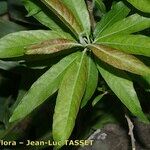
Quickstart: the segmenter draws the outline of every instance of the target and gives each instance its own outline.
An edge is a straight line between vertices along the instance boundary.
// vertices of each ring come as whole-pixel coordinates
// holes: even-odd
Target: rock
[[[101,129],[96,130],[88,139],[94,140],[94,142],[92,146],[88,146],[81,148],[77,149],[80,150],[128,150],[129,144],[128,136],[126,131],[121,127],[119,125],[113,124],[109,124],[104,127],[104,128],[100,130]]]
[[[134,133],[136,137],[138,142],[141,143],[142,146],[145,147],[146,150],[150,149],[150,125],[148,124],[147,124],[140,122],[136,119],[134,121]]]

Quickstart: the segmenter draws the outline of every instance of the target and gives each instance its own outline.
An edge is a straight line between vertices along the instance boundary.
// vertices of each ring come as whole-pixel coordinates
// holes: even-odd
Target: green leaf
[[[145,29],[150,27],[150,18],[143,17],[137,14],[135,14],[133,15],[128,17],[124,19],[117,22],[99,34],[99,38],[96,41],[101,38],[102,38],[114,35],[118,35],[118,34],[122,35],[134,33]]]
[[[120,20],[124,19],[128,14],[130,12],[129,8],[125,5],[124,6],[123,2],[119,2],[115,4],[109,12],[102,17],[101,21],[97,23],[94,33],[95,38],[96,37],[99,37],[103,31],[104,31],[109,27],[110,27],[115,23]]]
[[[1,96],[0,107],[0,122],[3,123],[6,128],[8,124],[9,114],[10,113],[9,106],[11,103],[11,98],[4,98],[4,100]]]
[[[26,30],[26,28],[13,22],[1,19],[0,20],[0,38],[10,33],[11,33],[19,31]]]
[[[149,90],[150,88],[150,76],[143,76],[143,78],[149,85]]]
[[[26,49],[25,48],[33,44],[41,43],[42,42],[48,39],[66,38],[72,39],[71,38],[68,34],[67,34],[63,32],[48,31],[40,30],[36,30],[31,31],[22,31],[14,33],[9,34],[0,39],[0,58],[5,58],[16,57],[23,56],[25,52]]]
[[[34,54],[52,54],[57,53],[61,51],[63,51],[69,49],[70,49],[70,53],[71,52],[71,48],[79,46],[83,46],[81,45],[78,43],[77,43],[74,41],[66,39],[55,39],[53,40],[47,40],[39,44],[36,44],[29,47],[27,47],[27,52],[25,53],[29,55]]]
[[[98,81],[98,71],[94,61],[92,60],[91,56],[88,56],[87,67],[87,76],[88,74],[87,78],[87,82],[86,89],[83,99],[82,98],[81,108],[83,108],[91,98],[93,95],[96,89]]]
[[[112,47],[113,48],[124,51],[124,52],[133,54],[140,55],[149,56],[150,58],[150,37],[145,36],[141,35],[118,35],[114,36],[110,36],[105,38],[100,38],[96,43]]]
[[[129,78],[125,72],[118,70],[109,66],[105,64],[105,66],[102,62],[98,67],[99,70],[101,74],[105,80],[108,85],[111,89],[117,96],[121,101],[132,113],[134,115],[138,117],[143,121],[148,122],[148,121],[143,112],[138,99],[136,92],[134,88],[133,83]]]
[[[150,13],[150,1],[148,0],[139,0],[141,1],[137,0],[126,0],[133,5],[133,6],[142,11],[148,13]]]
[[[106,8],[104,2],[103,4],[103,0],[94,0],[94,3],[97,8],[98,8],[100,12],[105,13],[106,13]]]
[[[102,99],[105,95],[105,93],[99,95],[93,100],[92,104],[93,108],[101,99],[102,101]]]
[[[1,15],[7,12],[7,2],[5,1],[0,1],[0,15]]]
[[[78,22],[71,10],[67,8],[62,1],[58,0],[41,0],[48,8],[54,12],[54,14],[58,15],[56,16],[70,29],[77,37],[80,33],[84,32],[82,30],[82,28]]]
[[[81,27],[82,25],[82,30],[83,34],[86,33],[88,35],[90,35],[91,27],[90,23],[90,19],[86,4],[85,5],[85,0],[62,0],[62,1],[73,13],[80,25]]]
[[[42,3],[40,1],[34,0],[25,0],[23,1],[26,8],[29,14],[27,15],[29,16],[33,16],[35,18],[42,24],[53,30],[62,30],[62,29],[54,20],[55,17],[47,11],[46,11],[45,7],[42,7]]]
[[[145,86],[145,91],[150,92],[150,76],[146,76],[144,78],[143,76],[143,80],[147,83],[143,86]]]
[[[10,118],[10,122],[12,122],[21,119],[25,117],[29,114],[40,105],[46,101],[46,99],[56,92],[58,89],[61,81],[68,67],[72,65],[72,63],[76,60],[79,55],[79,53],[74,53],[64,58],[59,62],[55,65],[53,66],[44,74],[32,85],[30,89],[27,93],[23,98],[14,111],[12,117]],[[29,106],[30,104],[30,108]]]
[[[129,71],[129,72],[145,76],[145,75],[149,75],[150,73],[150,68],[148,67],[142,62],[134,56],[117,50],[115,49],[110,48],[106,46],[98,45],[89,45],[89,47],[98,58],[107,63],[119,69]]]
[[[62,146],[64,145],[66,139],[67,140],[69,138],[74,127],[77,114],[79,110],[81,101],[85,90],[86,84],[86,78],[87,80],[86,73],[86,55],[84,51],[83,53],[76,61],[76,62],[71,65],[64,76],[64,77],[60,86],[56,103],[54,116],[53,121],[53,136],[54,140],[58,142],[59,141],[61,142],[61,146],[59,144],[59,148]]]
[[[149,75],[147,76],[142,76],[141,78],[137,78],[137,82],[139,82],[140,86],[142,83],[143,88],[144,86],[145,91],[150,92],[150,76]],[[136,79],[135,77],[134,79]]]
[[[26,12],[27,14],[25,7],[24,8],[22,0],[7,0],[8,10],[8,12],[10,20],[13,20],[17,22],[24,23],[30,25],[37,26],[39,25],[37,21],[32,18],[27,18],[26,16]]]

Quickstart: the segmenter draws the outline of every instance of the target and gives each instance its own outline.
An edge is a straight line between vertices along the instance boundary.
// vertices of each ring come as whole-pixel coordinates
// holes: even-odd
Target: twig
[[[90,17],[91,24],[92,28],[93,31],[94,29],[94,28],[96,24],[93,13],[93,9],[94,5],[93,7],[93,1],[91,0],[87,0],[87,4]]]
[[[134,133],[133,132],[134,126],[130,118],[126,115],[125,116],[125,117],[127,120],[128,125],[129,129],[129,133],[127,134],[129,134],[131,138],[132,150],[136,150],[136,148],[135,141],[136,141],[134,137]]]

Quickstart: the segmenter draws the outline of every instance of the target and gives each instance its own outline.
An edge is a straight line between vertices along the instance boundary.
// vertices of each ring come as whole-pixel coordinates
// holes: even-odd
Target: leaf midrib
[[[80,21],[80,17],[78,13],[77,14],[78,10],[77,12],[76,7],[74,7],[74,9],[76,12],[76,14],[78,19],[77,21],[79,25],[80,25],[83,30],[84,30],[84,27],[82,23],[78,21],[79,19]],[[68,8],[73,14],[74,14],[72,10]],[[72,6],[73,4],[74,6],[74,1],[71,1],[73,3]],[[65,5],[65,4],[64,3],[64,5]],[[66,5],[66,7],[67,7],[67,6]]]
[[[37,36],[31,33],[29,33],[28,32],[28,36],[30,36],[34,37],[34,41],[37,41],[36,42],[33,42],[29,44],[28,43],[24,44],[17,46],[19,45],[15,46],[10,45],[8,46],[4,46],[7,48],[13,48],[11,49],[18,48],[25,48],[25,46],[39,43],[45,40],[46,38],[44,39],[37,38]],[[23,38],[27,40],[26,42],[30,40],[24,35],[19,35],[20,38]],[[52,32],[48,34],[46,32],[45,36],[47,36],[47,38],[48,40],[48,38],[51,33],[55,33],[56,32]],[[7,34],[3,39],[4,40],[6,39],[9,40],[11,39],[7,39]],[[23,32],[23,33],[27,33],[27,31],[20,31],[20,33]],[[15,41],[9,41],[12,43],[13,42],[17,42]],[[38,36],[41,30],[37,30],[39,31]],[[14,36],[17,36],[17,34],[14,34]],[[3,45],[0,45],[0,48],[2,46],[3,48]],[[43,33],[41,32],[41,34],[45,34]],[[30,31],[32,32],[34,30]],[[38,41],[35,40],[39,40],[40,41]],[[18,44],[21,42],[17,43]],[[56,33],[57,35],[57,32]]]
[[[136,104],[134,98],[133,98],[133,95],[131,96],[131,94],[130,94],[130,100],[132,100],[132,102],[134,102],[135,105],[141,110],[141,107],[139,107],[140,106]],[[123,82],[120,82],[120,85],[122,87],[122,89],[125,89],[124,91],[128,95],[128,93],[127,91],[126,88],[124,88],[124,85]],[[128,81],[128,85],[133,87],[133,84],[132,81],[126,79],[123,79]],[[119,94],[118,93],[116,94],[116,92],[114,92],[117,96],[119,97],[120,100],[126,106],[126,104],[125,104],[126,102],[122,101],[122,99],[120,98],[120,96],[118,96]],[[137,96],[136,95],[134,95],[136,98],[137,99]],[[137,110],[136,110],[136,113],[137,113]],[[130,107],[133,110],[132,108]],[[135,111],[135,109],[134,110]],[[101,68],[101,67],[100,67]],[[101,70],[101,69],[100,70]],[[101,73],[101,72],[100,72]],[[121,77],[120,78],[121,78]],[[106,81],[107,82],[107,81]],[[109,84],[108,84],[109,85]],[[135,93],[136,94],[136,93]],[[140,103],[139,103],[140,104]]]
[[[54,80],[58,80],[56,79],[60,77],[58,76],[61,76],[66,69],[76,60],[78,56],[77,56],[66,66],[65,67],[56,77],[55,75],[55,78],[49,83],[47,83],[46,87],[50,84],[54,82],[56,81]],[[40,91],[42,91],[42,92],[46,90],[44,89]],[[56,92],[56,90],[52,92],[52,93]],[[54,65],[53,69],[55,67]],[[31,88],[33,88],[32,86]],[[51,67],[51,69],[52,69],[52,68]],[[42,77],[41,76],[41,78],[42,78]],[[40,78],[39,77],[39,79],[40,79]]]
[[[82,63],[84,58],[85,52],[83,52],[80,63],[77,74],[74,84],[71,96],[70,96],[73,100],[74,90],[75,89],[77,82],[78,78],[80,73],[81,67],[83,64]],[[64,132],[68,124],[69,119],[68,118],[70,117],[67,117],[66,126],[65,124]],[[69,107],[68,114],[67,116],[70,116],[71,107]],[[72,106],[72,101],[70,101],[70,105],[68,106]]]
[[[107,27],[110,23],[115,17],[119,15],[119,12],[120,12],[125,8],[121,8],[123,9],[120,9],[120,11],[114,15],[114,17],[113,16],[111,20],[110,18],[110,20],[101,30],[97,36],[99,36]]]
[[[87,83],[89,81],[91,74],[90,75],[91,69],[91,58],[89,56],[88,62],[89,66],[88,64],[88,68],[87,75],[88,73],[87,79]]]
[[[106,51],[102,48],[101,47],[97,47],[94,45],[91,46],[94,47],[97,49],[98,49],[103,53],[107,55],[111,58],[113,57],[114,58],[122,62],[122,61],[121,57],[118,57],[115,55],[106,50]],[[126,62],[128,63],[129,61],[125,61],[128,59],[123,59],[125,63]],[[124,52],[118,51],[120,53],[122,53]],[[117,53],[117,50],[115,50],[116,51]]]
[[[18,46],[14,46],[8,45],[10,46],[6,46],[4,47],[8,49],[9,48],[13,49],[16,48],[20,48],[18,49],[23,48],[24,49],[27,47],[25,46],[31,45],[31,46],[35,44],[41,43],[42,41],[43,40],[36,42],[35,42],[28,44],[28,43]],[[73,45],[82,47],[83,46],[79,43],[71,43],[67,42],[69,43],[65,43],[61,44],[63,43],[59,44],[58,44],[53,45],[55,44],[51,45],[50,46],[60,45],[59,46],[63,45],[61,46],[66,45]],[[11,42],[12,42],[12,41],[11,40]],[[3,45],[2,46],[3,48]],[[1,46],[0,45],[0,47],[1,47]],[[48,47],[49,47],[49,46],[48,45]]]
[[[126,46],[132,46],[140,48],[148,48],[140,45],[132,44],[134,45],[128,44],[122,44],[111,42],[97,42],[100,44],[107,44],[112,45],[113,43],[113,45]]]
[[[87,81],[86,86],[90,78],[91,66],[89,62],[90,62],[90,58],[89,56],[88,63],[87,76]],[[88,98],[84,97],[86,96],[86,90],[85,93],[84,93],[82,101]]]
[[[47,4],[47,1],[43,1],[43,4],[44,2],[46,6],[50,8],[59,19],[63,21],[61,22],[65,23],[63,24],[67,26],[67,28],[71,30],[72,32],[76,37],[77,39],[78,37],[78,31],[77,31],[70,25],[68,21],[63,18],[63,16],[61,16],[59,12],[56,12],[58,11],[54,9],[56,8],[54,8],[50,5]],[[78,23],[78,22],[77,21],[77,23]],[[79,26],[79,28],[80,28],[80,27]]]
[[[68,42],[67,43],[63,43],[51,44],[47,45],[49,46],[45,46],[42,48],[49,47],[62,46],[70,46],[68,45],[73,46],[81,46],[81,47],[83,46],[79,43],[75,43],[71,42],[70,43]]]
[[[134,26],[140,23],[140,22],[144,22],[140,20],[139,22],[135,22],[135,23],[127,27],[122,29],[123,30],[118,30],[109,34],[106,33],[106,36],[105,34],[100,37],[93,42],[96,42],[100,39],[105,38],[109,36],[111,36],[118,33],[122,34],[119,32],[125,31],[125,30]],[[128,32],[127,34],[129,34]],[[137,19],[136,18],[136,20],[137,20]],[[109,26],[109,28],[110,28],[110,27]]]
[[[67,70],[68,67],[76,60],[78,56],[77,56],[66,66],[65,67],[54,79],[53,79],[51,83],[53,82],[55,82],[56,79],[63,74],[64,71]],[[50,83],[46,84],[49,85]],[[44,91],[46,90],[44,89],[43,89]]]

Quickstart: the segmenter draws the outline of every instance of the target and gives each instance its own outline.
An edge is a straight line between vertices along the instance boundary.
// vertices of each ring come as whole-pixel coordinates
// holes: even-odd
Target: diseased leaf
[[[96,41],[101,38],[102,38],[114,35],[118,35],[118,34],[122,35],[134,33],[145,29],[150,27],[150,18],[143,17],[137,14],[135,14],[133,15],[128,17],[115,23],[111,26],[107,28],[107,29],[100,33],[98,39],[96,39]]]
[[[43,42],[39,44],[36,44],[26,48],[27,50],[26,54],[30,55],[31,54],[51,54],[59,52],[63,50],[69,49],[74,47],[81,46],[83,46],[78,43],[77,43],[74,41],[66,39],[56,39],[52,40],[48,40]]]
[[[128,14],[130,11],[130,10],[123,2],[119,2],[115,4],[109,12],[102,17],[101,21],[97,23],[94,33],[95,38],[96,37],[99,37],[103,31],[104,31],[109,27],[110,27],[115,23],[120,20],[124,19]]]
[[[26,49],[25,48],[33,44],[41,43],[42,42],[48,39],[64,38],[68,38],[71,39],[71,37],[67,34],[63,32],[61,32],[38,30],[34,31],[34,30],[32,31],[22,31],[14,33],[9,34],[0,39],[0,58],[5,58],[16,57],[23,56],[25,52]]]
[[[45,7],[42,7],[42,3],[40,1],[34,0],[25,0],[23,1],[26,8],[29,14],[27,15],[29,16],[33,16],[35,18],[42,24],[53,30],[62,30],[62,28],[54,21],[54,17],[51,13],[50,15],[49,12],[45,10]]]
[[[90,23],[90,19],[89,15],[85,2],[85,0],[62,0],[62,1],[73,13],[79,23],[82,28],[82,32],[83,32],[82,34],[90,35],[91,27]]]
[[[105,80],[108,85],[111,89],[117,96],[126,107],[131,111],[133,115],[137,116],[140,119],[145,122],[149,122],[148,121],[146,117],[142,111],[142,109],[139,102],[136,92],[134,88],[133,83],[130,79],[126,73],[120,70],[118,70],[109,66],[105,64],[105,66],[103,63],[99,63],[98,68],[101,74]]]
[[[92,59],[91,56],[88,56],[87,61],[87,76],[88,74],[87,79],[87,81],[85,93],[83,99],[82,98],[81,108],[83,108],[91,98],[95,91],[97,86],[98,80],[98,71],[96,67],[95,63]]]
[[[137,0],[126,0],[129,2],[135,7],[140,10],[144,12],[150,13],[150,1],[148,0],[139,0],[141,1]]]
[[[115,49],[110,48],[106,46],[98,45],[89,45],[89,47],[98,58],[107,63],[119,69],[129,71],[129,72],[145,76],[145,75],[149,75],[150,73],[150,68],[148,67],[142,62],[134,56],[117,50]]]
[[[17,120],[22,119],[32,112],[35,109],[40,105],[46,101],[46,99],[56,92],[58,89],[61,81],[68,67],[72,65],[72,63],[76,60],[79,55],[79,53],[77,52],[63,58],[60,62],[53,66],[45,73],[32,85],[30,89],[27,93],[23,98],[14,111],[12,117],[10,118],[10,122],[16,121]],[[29,106],[30,104],[30,108]]]
[[[86,74],[86,55],[84,51],[83,53],[69,68],[64,76],[64,77],[60,86],[60,88],[58,92],[58,95],[56,103],[54,116],[53,119],[53,136],[54,140],[58,142],[58,141],[61,142],[61,146],[60,145],[57,147],[61,148],[60,147],[64,145],[66,139],[67,140],[69,138],[74,127],[76,118],[78,113],[81,101],[82,98],[85,90],[86,82],[87,78]]]
[[[100,38],[96,43],[112,47],[113,48],[124,51],[124,52],[133,54],[140,55],[149,56],[150,58],[150,37],[149,37],[142,35],[118,35],[114,36],[110,36],[105,38]]]
[[[72,12],[64,5],[62,1],[58,0],[40,0],[44,3],[45,3],[46,6],[51,10],[58,16],[60,20],[62,20],[65,25],[77,36],[81,33],[82,33],[82,29],[80,25]]]

